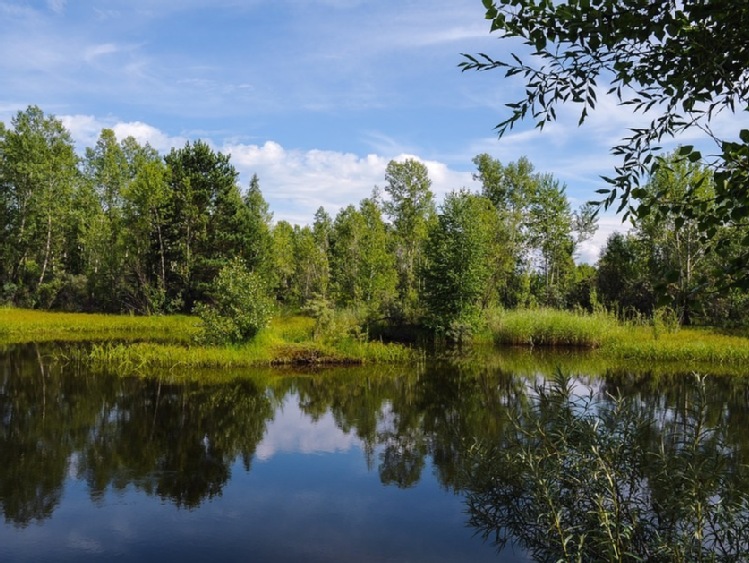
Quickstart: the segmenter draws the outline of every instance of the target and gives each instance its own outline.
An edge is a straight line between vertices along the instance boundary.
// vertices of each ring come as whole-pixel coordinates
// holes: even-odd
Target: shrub
[[[196,312],[201,318],[203,325],[202,342],[212,344],[240,343],[252,339],[260,329],[268,325],[272,311],[272,304],[265,285],[260,277],[247,269],[241,259],[235,258],[221,269],[211,285],[209,292],[213,299],[209,304],[197,304]]]

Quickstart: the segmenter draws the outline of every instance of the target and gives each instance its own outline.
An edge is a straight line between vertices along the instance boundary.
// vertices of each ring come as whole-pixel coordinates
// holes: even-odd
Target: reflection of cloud
[[[305,454],[343,452],[359,445],[361,441],[352,434],[343,432],[336,424],[332,416],[329,412],[314,422],[309,415],[302,412],[299,406],[299,397],[295,395],[289,395],[282,408],[277,410],[274,420],[267,426],[264,438],[258,446],[256,452],[256,457],[261,460],[268,460],[278,453],[301,453]]]
[[[105,552],[104,548],[100,542],[93,538],[84,536],[74,530],[68,537],[67,544],[69,548],[93,554],[100,554]]]

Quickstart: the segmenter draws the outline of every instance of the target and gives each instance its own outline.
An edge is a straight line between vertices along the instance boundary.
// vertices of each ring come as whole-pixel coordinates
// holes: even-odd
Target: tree
[[[363,249],[359,273],[362,299],[370,315],[380,316],[389,312],[396,300],[398,279],[395,258],[390,251],[391,237],[383,218],[383,211],[376,189],[372,196],[361,201],[359,208],[359,213],[362,219],[364,229],[362,241]]]
[[[158,152],[147,144],[142,146],[131,136],[121,142],[125,154],[131,179],[123,193],[123,214],[125,245],[127,249],[126,266],[128,279],[126,301],[130,308],[145,314],[163,312],[166,306],[167,264],[167,224],[169,193],[167,183],[167,167]]]
[[[123,229],[123,195],[131,178],[126,153],[111,129],[103,129],[94,148],[87,148],[84,163],[85,177],[93,189],[97,204],[94,214],[87,217],[85,223],[86,228],[85,237],[90,259],[87,265],[88,282],[97,305],[105,310],[118,311],[123,304],[125,270],[124,265],[126,250]]]
[[[626,317],[642,314],[651,315],[655,306],[655,295],[648,266],[647,249],[641,240],[633,234],[612,233],[608,239],[598,261],[597,292],[603,305],[618,312],[619,316]]]
[[[230,162],[229,156],[214,152],[207,144],[197,140],[181,149],[173,149],[165,158],[168,170],[167,180],[169,199],[166,209],[167,250],[171,279],[167,285],[168,297],[173,307],[187,311],[198,301],[204,297],[207,285],[229,258],[238,254],[241,238],[239,230],[241,198],[236,183],[238,174]]]
[[[505,76],[522,75],[526,81],[525,96],[509,104],[511,115],[497,126],[500,137],[529,114],[539,128],[556,119],[557,107],[570,103],[581,106],[580,123],[595,109],[600,83],[608,83],[608,93],[637,113],[655,114],[649,126],[635,129],[611,150],[623,159],[608,187],[600,190],[606,208],[619,200],[618,210],[640,216],[668,214],[696,219],[701,237],[713,241],[718,228],[725,225],[746,225],[749,218],[749,130],[737,131],[740,142],[718,137],[711,129],[711,122],[720,111],[746,111],[749,106],[749,68],[745,46],[749,43],[749,4],[730,0],[568,0],[560,3],[547,0],[483,0],[492,31],[504,38],[521,38],[529,46],[534,63],[527,63],[514,53],[511,60],[497,60],[486,54],[464,55],[463,70],[505,70]],[[716,190],[710,197],[696,189],[688,190],[681,199],[652,199],[640,186],[642,179],[656,174],[663,161],[658,156],[661,142],[692,129],[700,129],[716,141],[720,154],[714,161]],[[749,283],[749,234],[745,234],[742,257],[732,256],[728,271],[738,271],[744,283]],[[693,163],[703,156],[692,147],[684,147],[680,154]],[[721,252],[726,246],[721,242],[714,245]]]
[[[239,250],[249,268],[254,271],[260,272],[264,277],[269,278],[270,274],[272,248],[271,223],[273,215],[269,210],[269,206],[262,194],[257,174],[253,174],[249,184],[248,190],[243,199],[244,205],[243,213],[245,217],[244,224],[244,237]]]
[[[706,245],[700,236],[698,221],[694,218],[667,212],[640,217],[635,225],[636,234],[650,251],[650,272],[667,303],[677,312],[682,323],[688,325],[692,322],[698,296],[711,282],[712,273],[704,270],[709,255]],[[646,193],[645,198],[656,200],[679,200],[689,191],[709,199],[714,190],[711,172],[704,167],[684,160],[673,153],[664,158],[663,165],[655,172],[643,189]],[[715,238],[722,236],[722,232],[716,232]]]
[[[272,256],[273,272],[271,286],[275,293],[276,299],[282,303],[289,304],[293,302],[293,277],[295,272],[294,255],[294,229],[290,223],[286,221],[279,221],[273,228],[271,233],[272,237]]]
[[[248,270],[240,258],[234,258],[221,269],[211,285],[210,292],[213,300],[207,304],[201,303],[197,305],[197,311],[203,323],[203,339],[209,344],[240,343],[252,339],[260,329],[266,327],[272,312],[272,303],[263,280],[256,274]]]
[[[427,236],[429,222],[435,213],[431,183],[426,165],[413,159],[407,159],[403,162],[391,161],[387,165],[385,178],[387,183],[384,189],[389,198],[383,202],[384,212],[391,220],[394,232],[394,247],[399,278],[399,297],[401,313],[407,320],[414,320],[422,284],[418,274],[422,271],[423,246]]]
[[[531,196],[528,212],[528,222],[529,242],[538,254],[538,266],[542,286],[539,290],[541,303],[551,306],[561,306],[567,284],[574,269],[572,227],[573,219],[569,204],[565,194],[565,189],[550,173],[538,176],[535,192]]]
[[[462,190],[447,195],[435,222],[431,226],[426,246],[425,286],[424,293],[427,309],[427,322],[435,331],[451,340],[462,341],[478,326],[478,316],[487,284],[491,277],[491,256],[498,218],[495,208],[488,198]]]
[[[328,281],[328,262],[327,257],[322,247],[318,245],[313,230],[308,226],[300,227],[295,225],[293,241],[293,253],[294,271],[292,282],[294,297],[299,306],[303,306],[316,296],[322,297],[326,294]]]
[[[331,287],[334,301],[341,307],[354,307],[360,304],[363,298],[363,290],[360,283],[361,278],[360,273],[362,254],[366,252],[363,241],[365,227],[363,218],[357,209],[351,204],[340,210],[333,223],[330,238],[330,259]]]
[[[29,293],[27,303],[49,307],[54,301],[65,269],[66,247],[73,197],[79,186],[78,161],[70,135],[61,122],[53,116],[47,116],[38,106],[30,106],[24,111],[18,112],[11,122],[12,129],[5,130],[0,142],[0,174],[2,215],[6,222],[3,227],[2,260],[5,266],[4,285],[12,284],[11,299],[22,302],[25,291]]]
[[[492,202],[497,211],[502,229],[497,233],[496,242],[498,249],[504,249],[504,253],[500,252],[493,253],[496,262],[493,268],[492,281],[490,285],[497,288],[501,304],[508,307],[526,304],[530,297],[529,275],[530,261],[530,245],[528,227],[528,209],[531,199],[536,191],[538,177],[531,162],[524,156],[517,161],[504,165],[498,160],[485,153],[474,157],[473,162],[477,167],[477,172],[472,177],[483,184],[481,194]]]

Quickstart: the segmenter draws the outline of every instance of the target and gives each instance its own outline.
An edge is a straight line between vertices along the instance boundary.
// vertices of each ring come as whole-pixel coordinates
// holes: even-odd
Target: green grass
[[[315,320],[298,316],[278,316],[250,342],[241,345],[207,346],[195,344],[200,331],[200,322],[196,317],[182,316],[143,317],[71,313],[56,313],[0,307],[0,342],[8,344],[15,343],[61,341],[87,343],[79,347],[71,347],[62,354],[67,358],[91,363],[93,367],[129,374],[142,373],[154,370],[176,370],[212,368],[223,369],[278,365],[316,365],[409,362],[419,358],[418,352],[405,346],[363,341],[343,334],[330,339],[314,339]]]
[[[490,312],[488,324],[489,332],[496,344],[531,347],[569,347],[593,349],[594,356],[609,361],[637,362],[643,365],[653,362],[682,362],[691,365],[704,364],[749,365],[749,338],[709,328],[669,328],[657,325],[621,324],[611,315],[605,313],[585,314],[547,309],[524,310]]]
[[[53,312],[11,308],[0,308],[0,340],[7,343],[20,343],[62,340],[66,341],[127,340],[144,340],[164,342],[185,342],[193,340],[199,332],[199,320],[193,317],[176,315],[143,317],[136,316]]]
[[[262,366],[295,365],[345,365],[367,363],[404,363],[424,358],[422,353],[406,346],[365,340],[361,336],[343,331],[315,338],[315,321],[308,317],[280,315],[251,342],[241,345],[209,347],[195,344],[200,329],[198,319],[186,316],[143,317],[88,314],[54,313],[0,307],[0,342],[4,344],[47,341],[95,342],[85,347],[88,360],[101,368],[130,373],[146,372],[155,369],[177,370],[203,368],[228,369]],[[589,315],[546,309],[490,312],[485,337],[496,345],[522,347],[537,352],[551,348],[588,351],[582,355],[599,365],[649,367],[655,362],[669,362],[686,372],[692,369],[710,372],[717,366],[740,367],[749,366],[749,339],[742,333],[729,333],[707,328],[684,328],[673,330],[645,325],[619,323],[613,316],[603,313]],[[71,347],[69,354],[83,354]]]
[[[618,332],[620,327],[613,317],[602,313],[590,315],[552,309],[541,308],[505,311],[493,311],[489,313],[488,327],[495,343],[502,345],[521,346],[567,346],[597,348]]]

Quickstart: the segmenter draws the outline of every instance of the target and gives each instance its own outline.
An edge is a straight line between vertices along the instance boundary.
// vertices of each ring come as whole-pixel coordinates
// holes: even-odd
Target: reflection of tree
[[[300,408],[315,419],[329,411],[343,432],[354,432],[362,440],[369,467],[374,463],[373,453],[379,448],[378,469],[382,483],[409,488],[417,483],[430,455],[441,482],[447,487],[459,489],[460,469],[469,439],[475,436],[485,438],[496,434],[506,421],[505,405],[515,403],[524,392],[522,379],[471,364],[460,365],[452,364],[417,366],[400,373],[389,373],[366,368],[327,371],[285,383],[298,393]]]
[[[517,410],[514,426],[498,442],[474,446],[467,468],[469,482],[467,499],[471,524],[502,547],[508,540],[524,547],[539,561],[573,560],[586,561],[695,561],[699,560],[744,561],[749,555],[749,472],[738,461],[725,439],[725,424],[714,426],[709,421],[711,415],[703,385],[699,385],[690,408],[658,420],[649,417],[642,403],[621,399],[604,402],[589,397],[575,400],[569,381],[559,378],[551,385],[537,388],[537,397],[529,407]]]
[[[240,455],[243,459],[247,470],[258,443],[262,439],[267,421],[272,417],[273,409],[265,393],[249,381],[236,381],[218,385],[200,385],[196,384],[168,385],[156,381],[138,382],[137,388],[121,395],[109,405],[99,418],[91,439],[84,449],[79,472],[85,477],[95,498],[102,495],[108,485],[120,490],[131,483],[151,494],[156,494],[180,506],[195,507],[205,499],[220,494],[230,475],[230,464]]]
[[[266,392],[251,381],[236,379],[223,384],[205,385],[190,383],[168,385],[153,379],[129,379],[103,374],[89,374],[44,358],[34,346],[12,348],[0,354],[0,509],[8,521],[21,525],[50,517],[60,501],[71,463],[87,481],[92,498],[101,499],[109,487],[120,491],[131,485],[181,506],[194,507],[204,500],[220,493],[230,476],[230,465],[241,456],[247,469],[274,409]]]
[[[0,355],[0,451],[2,458],[0,465],[0,508],[6,520],[20,526],[50,517],[60,501],[71,454],[85,441],[87,426],[95,419],[97,412],[96,402],[101,395],[101,386],[93,386],[90,379],[65,377],[44,358],[37,347],[11,347]]]

